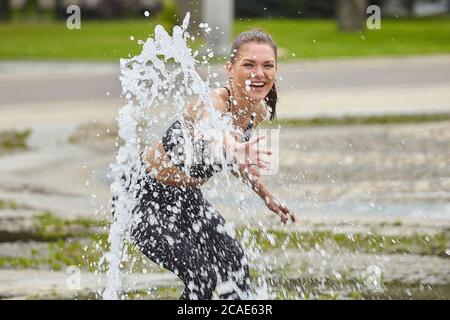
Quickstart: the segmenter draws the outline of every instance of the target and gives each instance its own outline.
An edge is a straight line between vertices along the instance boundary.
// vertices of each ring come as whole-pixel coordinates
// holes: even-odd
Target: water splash
[[[102,257],[108,265],[106,289],[103,293],[103,299],[118,299],[124,297],[120,294],[124,289],[124,265],[131,261],[127,251],[127,245],[130,241],[130,234],[133,224],[139,222],[140,216],[132,213],[142,197],[139,191],[143,186],[144,168],[141,161],[141,156],[147,145],[153,145],[161,136],[161,129],[166,127],[175,119],[181,118],[187,102],[195,96],[201,99],[210,117],[200,125],[206,133],[209,129],[230,129],[231,121],[226,122],[212,106],[211,93],[208,82],[203,80],[196,70],[197,60],[187,42],[190,37],[188,32],[189,14],[187,14],[181,26],[175,26],[170,36],[162,26],[156,26],[153,38],[148,38],[143,45],[141,53],[135,57],[120,60],[120,78],[123,94],[128,102],[119,110],[118,120],[118,137],[123,142],[118,151],[115,164],[111,165],[113,180],[111,191],[114,198],[114,216],[109,235],[110,250]],[[260,255],[260,251],[250,233],[244,233],[242,241],[249,261],[254,265]],[[268,292],[268,285],[263,276],[259,276],[256,285],[254,298],[268,298],[272,297]],[[232,186],[228,174],[222,173],[212,179],[212,190],[224,190],[224,185]],[[242,222],[247,223],[246,219],[252,202],[240,205]],[[267,273],[264,264],[260,264],[257,268],[260,275]],[[218,291],[229,285],[219,281]],[[213,56],[210,49],[208,56]]]
[[[122,279],[121,265],[127,258],[125,246],[130,237],[130,231],[133,221],[132,211],[139,201],[138,192],[142,186],[139,178],[143,176],[144,169],[140,161],[140,155],[146,145],[150,144],[156,140],[157,134],[149,130],[160,121],[163,115],[157,118],[154,110],[169,103],[174,111],[173,117],[179,116],[185,103],[183,94],[187,95],[198,94],[207,104],[209,100],[209,89],[195,70],[196,61],[193,57],[191,50],[186,43],[188,35],[186,31],[189,20],[189,14],[187,14],[181,26],[175,26],[171,37],[162,26],[156,26],[154,39],[148,38],[143,45],[142,52],[133,58],[120,60],[122,93],[128,102],[119,110],[118,123],[119,130],[118,135],[123,142],[116,156],[116,163],[110,167],[115,181],[111,184],[111,191],[116,200],[114,204],[114,219],[109,233],[110,251],[104,256],[109,265],[107,276],[107,285],[102,297],[106,299],[118,299],[123,284]],[[168,61],[172,61],[172,69],[168,68]]]

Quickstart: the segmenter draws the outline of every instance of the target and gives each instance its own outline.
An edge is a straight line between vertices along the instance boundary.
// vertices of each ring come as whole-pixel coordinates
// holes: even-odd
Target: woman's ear
[[[232,77],[232,64],[229,60],[226,64],[226,66],[225,66],[228,77],[228,78]]]

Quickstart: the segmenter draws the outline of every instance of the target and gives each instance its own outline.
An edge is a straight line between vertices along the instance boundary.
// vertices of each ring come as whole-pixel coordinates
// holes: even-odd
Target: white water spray
[[[123,288],[124,266],[129,258],[127,254],[126,246],[130,241],[130,234],[133,224],[138,222],[140,216],[132,212],[139,202],[139,191],[143,186],[143,177],[146,173],[141,159],[146,147],[153,144],[161,136],[155,128],[159,127],[166,128],[172,119],[181,118],[188,99],[197,96],[203,103],[210,118],[201,125],[203,131],[214,129],[220,131],[231,129],[231,122],[224,121],[211,105],[211,92],[207,82],[203,81],[195,69],[197,62],[187,43],[189,36],[187,29],[190,14],[187,14],[181,26],[175,26],[171,37],[162,26],[155,26],[154,39],[148,38],[144,44],[141,53],[133,58],[120,60],[122,93],[128,102],[119,110],[118,120],[119,136],[122,143],[116,157],[116,163],[111,166],[114,181],[111,185],[111,191],[114,198],[114,218],[109,232],[110,251],[103,256],[108,265],[106,289],[103,293],[103,299],[120,299]],[[229,183],[227,175],[222,175],[221,183]],[[258,280],[259,285],[265,292],[266,283]],[[248,251],[252,257],[258,254],[258,250]],[[258,297],[268,297],[265,293]],[[243,241],[249,243],[248,239]]]

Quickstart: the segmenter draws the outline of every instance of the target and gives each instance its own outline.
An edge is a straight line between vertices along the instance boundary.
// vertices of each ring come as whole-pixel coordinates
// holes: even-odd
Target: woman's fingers
[[[265,139],[267,137],[263,136],[258,136],[253,139],[249,141],[250,146],[251,145],[256,144],[261,140]]]
[[[278,215],[280,219],[283,224],[286,224],[289,219],[289,217],[290,215],[284,210],[283,205],[281,205],[275,198],[270,206],[269,204],[269,208],[273,211]]]
[[[269,169],[270,167],[269,163],[262,161],[258,161],[257,164],[258,167],[262,169]]]
[[[280,205],[280,208],[284,215],[286,215],[287,219],[290,217],[292,221],[292,222],[296,222],[296,218],[294,213],[287,208],[288,207],[284,205]]]
[[[269,165],[271,162],[270,160],[267,160],[261,157],[258,157],[257,160],[259,162],[261,162]]]
[[[258,167],[263,167],[269,169],[271,165],[271,162],[264,159],[259,158],[258,157],[257,162]]]
[[[294,213],[290,211],[289,210],[289,214],[291,218],[292,222],[296,222],[296,218]]]
[[[290,216],[291,220],[294,222],[296,222],[296,219],[295,214],[286,207],[284,205],[283,209],[284,213],[289,216]]]
[[[282,213],[280,215],[281,221],[285,224],[287,223],[288,217],[286,214]]]
[[[263,154],[272,155],[272,151],[269,149],[259,149],[258,147],[257,154],[258,155]]]

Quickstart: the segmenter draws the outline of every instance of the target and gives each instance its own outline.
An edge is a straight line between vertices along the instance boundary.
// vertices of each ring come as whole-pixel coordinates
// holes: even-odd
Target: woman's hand
[[[263,169],[268,169],[270,162],[264,159],[262,155],[270,155],[272,154],[271,150],[258,148],[258,142],[266,137],[262,136],[259,136],[254,138],[247,142],[241,143],[237,142],[233,143],[231,147],[234,157],[234,159],[240,170],[248,171],[252,175],[258,177],[261,175],[255,167]]]
[[[279,202],[275,197],[271,196],[266,198],[265,202],[268,208],[272,211],[276,213],[280,218],[282,223],[286,224],[289,219],[289,217],[291,218],[292,222],[296,222],[296,219],[295,214],[284,205]]]

